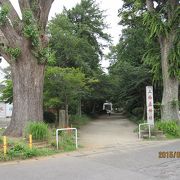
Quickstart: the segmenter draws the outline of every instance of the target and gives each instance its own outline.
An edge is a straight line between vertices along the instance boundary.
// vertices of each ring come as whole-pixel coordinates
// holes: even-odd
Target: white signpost
[[[146,86],[146,98],[147,112],[147,123],[151,125],[154,125],[154,111],[153,96],[153,87],[151,86]]]
[[[153,87],[151,86],[146,86],[146,97],[147,113],[147,123],[145,123],[139,124],[139,140],[141,137],[141,126],[145,126],[144,125],[148,126],[149,132],[149,139],[151,136],[151,126],[154,126],[154,111],[153,96]]]

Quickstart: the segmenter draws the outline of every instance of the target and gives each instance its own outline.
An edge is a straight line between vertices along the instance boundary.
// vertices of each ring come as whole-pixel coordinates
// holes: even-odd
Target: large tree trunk
[[[38,64],[38,60],[33,56],[32,51],[36,51],[35,54],[42,54],[40,50],[47,47],[48,43],[48,39],[45,35],[49,12],[52,4],[54,0],[50,0],[46,1],[42,0],[36,0],[36,8],[34,8],[34,1],[26,0],[18,0],[21,14],[25,14],[25,12],[32,12],[32,16],[23,16],[20,18],[17,13],[10,0],[0,0],[0,8],[3,8],[3,6],[8,5],[8,11],[7,16],[5,13],[6,22],[1,24],[0,28],[0,32],[5,40],[3,40],[3,46],[0,46],[0,52],[4,58],[8,61],[11,67],[12,78],[13,82],[13,110],[12,119],[10,125],[5,132],[6,135],[17,136],[22,136],[24,128],[28,121],[33,120],[43,120],[42,98],[43,92],[44,70],[44,65],[42,65]],[[38,31],[35,36],[26,29],[29,25],[29,19],[27,23],[27,18],[30,18],[30,22],[33,23],[33,30]],[[17,57],[12,57],[14,53],[6,51],[10,48],[12,50],[16,50],[13,48],[17,48],[21,50],[21,55]],[[48,61],[46,55],[45,55],[43,60],[44,64]],[[32,40],[36,40],[39,42],[35,45]]]
[[[59,112],[60,110],[58,109],[60,108],[56,109],[56,114],[55,127],[56,129],[58,127],[60,123],[59,122],[60,120],[59,115],[60,117]]]
[[[175,77],[170,77],[169,72],[169,60],[168,58],[171,47],[172,47],[173,37],[168,37],[170,38],[162,38],[160,39],[161,53],[161,62],[162,68],[163,86],[163,94],[161,108],[161,119],[166,121],[167,120],[179,120],[179,116],[178,97],[178,92],[179,82],[177,78]]]
[[[39,121],[43,120],[43,92],[44,70],[44,65],[40,65],[37,60],[32,54],[30,50],[28,48],[24,48],[22,52],[22,54],[18,60],[11,65],[11,69],[13,84],[13,110],[11,122],[8,128],[6,129],[5,134],[11,136],[22,136],[24,128],[28,121]]]

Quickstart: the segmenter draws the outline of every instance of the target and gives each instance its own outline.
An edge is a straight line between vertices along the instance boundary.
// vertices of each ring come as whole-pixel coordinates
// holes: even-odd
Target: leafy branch
[[[9,6],[6,4],[2,6],[0,12],[0,26],[4,25],[8,19],[7,20],[7,16],[10,10]]]

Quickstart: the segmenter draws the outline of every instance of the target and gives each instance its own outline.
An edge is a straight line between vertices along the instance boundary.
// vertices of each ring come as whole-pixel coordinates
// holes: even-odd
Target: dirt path
[[[125,118],[120,114],[114,114],[110,116],[110,117],[106,115],[102,116],[101,117],[97,119],[92,121],[85,126],[80,129],[80,141],[79,139],[80,144],[84,146],[85,147],[101,147],[114,145],[119,144],[125,144],[137,141],[138,139],[137,134],[133,132],[137,125],[136,125],[127,119]]]

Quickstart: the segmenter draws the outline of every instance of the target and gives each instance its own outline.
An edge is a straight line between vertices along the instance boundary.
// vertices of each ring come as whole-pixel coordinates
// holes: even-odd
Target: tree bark
[[[81,118],[82,115],[81,104],[81,98],[78,99],[77,112],[77,116],[78,114]]]
[[[43,120],[43,92],[44,70],[44,65],[39,65],[37,59],[32,55],[31,50],[29,50],[25,45],[22,51],[22,53],[19,59],[13,63],[11,65],[11,69],[13,84],[13,110],[11,122],[8,128],[6,129],[5,134],[6,135],[18,137],[23,135],[23,130],[26,125],[29,121],[39,121]]]
[[[180,123],[178,100],[178,95],[179,81],[177,77],[170,77],[169,70],[170,65],[169,62],[169,55],[170,51],[173,46],[173,42],[176,35],[177,35],[175,31],[172,29],[177,29],[178,27],[175,23],[175,27],[171,27],[172,31],[167,34],[169,35],[164,35],[163,37],[160,33],[159,36],[158,35],[161,51],[161,64],[162,68],[163,86],[163,94],[161,106],[161,120],[167,121],[170,120],[178,120]],[[175,10],[179,3],[177,0],[172,0],[168,2],[171,6],[171,8],[168,8],[167,13],[168,14],[167,18],[168,22],[172,21],[174,17],[173,16],[174,12],[172,11]],[[146,0],[146,3],[148,11],[153,13],[154,9],[154,2],[151,0]],[[163,6],[167,2],[162,2],[164,3]]]
[[[163,77],[163,94],[161,108],[161,119],[165,121],[172,120],[180,120],[179,115],[178,96],[179,80],[175,77],[170,77],[169,72],[169,60],[168,58],[170,50],[172,46],[173,41],[173,37],[172,35],[168,35],[170,36],[166,38],[165,37],[161,38],[163,37],[160,38],[161,56],[162,75]]]
[[[59,126],[60,122],[59,123],[60,120],[59,115],[60,117],[59,113],[59,109],[60,108],[56,109],[56,114],[55,127],[57,128]]]
[[[68,99],[66,94],[65,97],[65,118],[66,126],[68,127],[69,126],[69,122],[68,111]]]
[[[25,37],[23,32],[23,28],[27,25],[25,21],[19,17],[15,9],[11,4],[10,0],[0,0],[0,7],[6,4],[10,7],[9,13],[7,15],[6,23],[0,26],[0,32],[3,36],[6,41],[2,41],[4,47],[0,46],[0,52],[4,58],[8,61],[11,67],[12,78],[13,82],[13,108],[12,119],[10,125],[5,132],[6,135],[15,136],[22,136],[24,128],[28,121],[33,120],[43,120],[43,104],[42,99],[43,93],[44,71],[44,67],[47,61],[45,59],[44,65],[38,64],[38,59],[35,58],[32,51],[39,51],[35,53],[39,53],[40,49],[47,47],[47,38],[41,38],[46,36],[45,35],[49,12],[52,4],[54,0],[47,0],[49,1],[39,0],[37,2],[37,8],[32,7],[32,1],[26,0],[18,0],[20,8],[22,15],[25,10],[31,10],[37,23],[37,28],[39,31],[39,38],[35,37],[40,41],[38,47],[34,47],[32,44],[32,38]],[[16,60],[11,57],[11,54],[3,49],[8,48],[19,48],[21,51],[21,55]],[[0,36],[0,41],[2,39]]]

